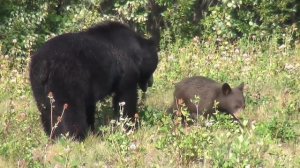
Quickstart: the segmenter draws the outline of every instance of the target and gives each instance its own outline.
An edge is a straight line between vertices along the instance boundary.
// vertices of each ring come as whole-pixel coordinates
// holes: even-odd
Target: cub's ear
[[[242,82],[237,88],[241,91],[245,90],[244,89],[244,82]]]
[[[222,86],[222,92],[225,96],[229,95],[232,91],[232,90],[228,83],[224,83]]]

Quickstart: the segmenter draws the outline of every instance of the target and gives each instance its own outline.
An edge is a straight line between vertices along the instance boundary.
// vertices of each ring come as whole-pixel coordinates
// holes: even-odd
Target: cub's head
[[[231,88],[228,83],[224,83],[221,88],[218,98],[219,103],[218,108],[219,111],[224,112],[229,114],[233,114],[235,117],[239,117],[240,112],[242,112],[245,108],[245,99],[243,93],[244,87],[244,83],[241,83],[238,87],[234,88]]]

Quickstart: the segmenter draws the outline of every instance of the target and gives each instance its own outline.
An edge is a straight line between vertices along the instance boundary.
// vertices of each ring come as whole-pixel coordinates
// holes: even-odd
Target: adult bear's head
[[[104,40],[108,44],[112,45],[121,51],[127,54],[123,54],[129,57],[126,58],[130,58],[133,62],[138,74],[138,79],[137,83],[144,93],[147,89],[147,88],[152,86],[153,82],[153,77],[152,75],[156,68],[158,63],[158,57],[157,53],[158,49],[158,40],[148,39],[145,38],[136,32],[128,26],[122,23],[110,21],[107,21],[97,25],[87,30],[89,34],[93,35],[93,37],[96,37],[103,41]]]
[[[158,45],[151,39],[143,39],[141,43],[143,53],[141,55],[141,62],[139,66],[140,71],[140,75],[139,82],[138,81],[139,86],[143,92],[146,92],[148,87],[151,87],[153,84],[153,74],[157,66],[158,62],[158,53],[157,55],[158,49]]]

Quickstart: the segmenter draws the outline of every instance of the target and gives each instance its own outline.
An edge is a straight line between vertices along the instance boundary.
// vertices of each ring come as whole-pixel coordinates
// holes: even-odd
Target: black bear
[[[124,114],[132,119],[137,111],[138,86],[145,92],[148,86],[151,86],[153,81],[152,75],[156,68],[158,63],[157,46],[151,39],[146,39],[122,23],[116,22],[105,22],[81,32],[63,34],[53,38],[48,41],[31,57],[30,72],[30,80],[33,93],[38,108],[41,113],[41,119],[45,131],[51,138],[55,138],[62,134],[68,133],[76,139],[83,140],[86,136],[88,129],[94,130],[95,110],[96,102],[103,99],[107,96],[113,94],[113,105],[116,115],[119,109],[119,102],[125,102],[124,110]],[[50,92],[55,101],[51,104],[48,95]],[[58,123],[57,127],[53,129],[54,123]]]
[[[217,110],[221,112],[232,115],[238,122],[238,120],[235,115],[242,111],[245,107],[245,100],[243,94],[244,83],[240,84],[237,88],[231,88],[228,83],[220,84],[213,80],[205,77],[199,76],[194,76],[196,77],[187,78],[176,84],[174,94],[174,101],[172,105],[169,110],[169,112],[177,111],[179,106],[184,103],[190,113],[192,119],[197,119],[197,111],[199,115],[203,115],[206,117],[212,116],[216,111],[215,107],[217,107]],[[215,106],[215,102],[218,102],[217,106]]]

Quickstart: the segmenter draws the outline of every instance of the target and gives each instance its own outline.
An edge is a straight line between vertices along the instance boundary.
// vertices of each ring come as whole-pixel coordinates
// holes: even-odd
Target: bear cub
[[[232,115],[235,120],[240,121],[236,117],[245,107],[245,101],[243,93],[244,85],[242,82],[239,86],[235,88],[231,88],[228,83],[220,84],[213,80],[205,77],[199,76],[194,76],[196,77],[187,78],[183,80],[175,85],[174,97],[174,101],[172,105],[169,110],[169,112],[173,112],[178,110],[178,102],[180,104],[184,103],[188,110],[192,119],[197,119],[197,110],[199,115],[204,115],[204,117],[208,117],[213,116],[216,111],[215,106],[215,102],[218,102],[217,106],[217,110],[223,113],[227,114]],[[201,98],[197,103],[197,97]]]

